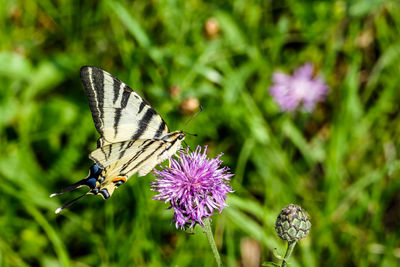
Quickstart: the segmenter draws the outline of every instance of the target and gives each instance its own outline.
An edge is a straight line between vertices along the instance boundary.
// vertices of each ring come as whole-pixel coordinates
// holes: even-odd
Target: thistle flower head
[[[153,199],[162,201],[169,202],[174,211],[173,221],[175,221],[175,227],[184,229],[187,227],[192,228],[197,222],[203,227],[203,219],[208,218],[213,214],[215,209],[222,213],[223,208],[227,206],[225,202],[227,193],[234,192],[228,184],[232,175],[227,167],[220,168],[222,161],[220,159],[222,153],[215,158],[209,159],[206,154],[207,146],[201,154],[201,148],[198,146],[195,151],[189,153],[189,149],[184,153],[180,153],[178,160],[171,158],[170,165],[161,170],[155,170],[154,174],[156,178],[152,185],[152,190],[158,192],[158,195],[154,196]]]
[[[292,76],[279,72],[275,72],[273,75],[273,80],[274,84],[268,90],[283,111],[292,111],[301,106],[303,110],[310,112],[314,109],[316,103],[324,100],[328,92],[328,87],[320,77],[313,77],[314,67],[311,63],[307,63],[295,70]]]
[[[283,209],[277,218],[276,222],[275,229],[280,238],[288,242],[299,241],[306,236],[307,236],[311,227],[311,223],[305,211],[299,206],[292,204],[290,204]]]

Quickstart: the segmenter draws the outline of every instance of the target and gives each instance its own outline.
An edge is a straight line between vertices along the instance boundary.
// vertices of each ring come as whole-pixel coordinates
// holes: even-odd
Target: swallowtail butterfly
[[[146,175],[158,164],[171,157],[181,148],[181,144],[185,137],[185,133],[181,131],[170,132],[167,125],[161,117],[147,102],[128,86],[102,69],[85,66],[80,71],[82,81],[86,90],[92,115],[96,128],[100,135],[97,144],[97,149],[90,153],[89,158],[96,162],[90,168],[88,177],[79,181],[57,193],[53,193],[50,197],[57,196],[84,186],[90,187],[90,191],[71,201],[56,210],[56,214],[70,206],[76,201],[87,194],[100,194],[104,199],[108,199],[113,193],[116,188],[127,181],[129,177],[136,173],[140,176]]]

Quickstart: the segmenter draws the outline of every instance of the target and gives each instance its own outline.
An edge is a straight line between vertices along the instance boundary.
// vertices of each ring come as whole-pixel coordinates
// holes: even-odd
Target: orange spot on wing
[[[111,180],[113,182],[117,182],[122,180],[124,182],[128,181],[127,180],[127,178],[125,177],[117,177]]]

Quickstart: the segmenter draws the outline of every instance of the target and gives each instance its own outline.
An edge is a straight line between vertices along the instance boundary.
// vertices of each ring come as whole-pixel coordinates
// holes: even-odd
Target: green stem
[[[218,267],[221,267],[222,265],[221,259],[216,246],[211,228],[210,220],[209,219],[205,219],[204,221],[204,225],[207,237],[212,250]]]
[[[282,262],[281,267],[286,267],[287,265],[287,261],[291,254],[296,244],[296,241],[290,241],[292,242],[288,242],[288,246],[284,257]]]

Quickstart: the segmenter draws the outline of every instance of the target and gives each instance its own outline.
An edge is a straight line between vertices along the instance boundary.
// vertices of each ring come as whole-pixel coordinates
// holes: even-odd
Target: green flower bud
[[[301,207],[293,204],[290,204],[282,210],[277,218],[276,222],[275,229],[280,238],[284,240],[289,242],[296,241],[296,242],[302,239],[308,234],[311,227],[311,224],[307,215],[305,211],[303,211]]]

